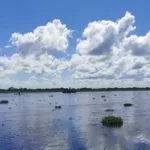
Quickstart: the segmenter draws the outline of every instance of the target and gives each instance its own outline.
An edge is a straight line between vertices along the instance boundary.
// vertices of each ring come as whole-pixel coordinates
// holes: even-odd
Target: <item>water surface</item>
[[[145,150],[150,149],[150,91],[126,91],[120,92],[114,92],[90,92],[69,94],[57,93],[33,93],[20,95],[10,94],[0,94],[0,100],[9,100],[9,105],[0,105],[0,150]],[[112,115],[121,116],[124,120],[124,124],[122,128],[113,129],[102,126],[101,121],[102,118],[108,115]],[[126,108],[122,105],[127,102],[133,103],[133,107]],[[111,108],[116,110],[113,112],[106,112],[105,110]],[[54,107],[61,104],[62,108],[57,110]],[[103,95],[107,96],[105,98],[101,97]]]

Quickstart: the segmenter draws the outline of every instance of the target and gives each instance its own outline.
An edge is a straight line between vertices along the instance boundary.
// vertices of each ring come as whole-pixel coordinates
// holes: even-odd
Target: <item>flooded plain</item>
[[[0,150],[146,150],[150,149],[150,91],[117,91],[113,92],[90,92],[69,94],[57,93],[31,93],[19,95],[11,94],[0,94],[0,100],[8,100],[9,104],[0,104]],[[110,128],[104,127],[101,123],[102,118],[109,115],[121,116],[125,122],[121,128]],[[132,103],[133,107],[124,107],[123,103]],[[104,111],[107,109],[114,109],[114,111]],[[61,106],[61,109],[56,109],[55,106]]]

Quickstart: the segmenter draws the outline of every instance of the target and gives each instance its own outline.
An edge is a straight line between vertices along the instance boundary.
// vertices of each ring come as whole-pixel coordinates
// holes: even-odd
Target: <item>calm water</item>
[[[100,92],[78,93],[74,94],[52,93],[39,93],[19,95],[9,94],[0,94],[0,100],[9,100],[9,105],[0,105],[0,150],[146,150],[150,149],[150,91],[131,92]],[[124,124],[122,128],[114,129],[103,127],[100,122],[103,116],[114,115],[121,116],[124,120]],[[124,108],[123,105],[126,102],[134,103],[133,107],[128,108]],[[112,108],[116,110],[113,112],[105,112],[106,108]],[[57,110],[53,109],[57,105],[61,105],[63,109]],[[101,98],[102,94],[106,96],[106,98]]]

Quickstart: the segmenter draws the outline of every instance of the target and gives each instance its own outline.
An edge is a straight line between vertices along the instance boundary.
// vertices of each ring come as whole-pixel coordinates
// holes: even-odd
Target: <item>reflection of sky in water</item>
[[[41,94],[28,94],[19,96],[11,94],[1,94],[0,99],[8,99],[11,103],[8,105],[0,105],[0,150],[19,150],[24,148],[24,150],[94,150],[139,150],[144,150],[150,148],[150,100],[150,92],[146,91],[140,92],[101,92],[68,94],[54,93],[54,97],[48,97],[52,94],[45,93]],[[123,117],[124,121],[123,127],[119,129],[111,129],[102,126],[100,122],[103,116],[112,115],[112,114]],[[134,103],[133,107],[126,108],[122,105],[127,102]],[[62,109],[53,111],[54,105],[62,105]],[[116,110],[113,112],[105,112],[106,108],[112,108]],[[105,95],[106,97],[102,99],[101,95]]]

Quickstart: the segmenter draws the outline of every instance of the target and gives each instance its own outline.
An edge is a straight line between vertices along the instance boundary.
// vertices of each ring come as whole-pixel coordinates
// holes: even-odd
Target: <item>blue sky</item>
[[[9,40],[10,36],[13,32],[21,32],[23,33],[31,31],[39,25],[43,25],[49,21],[55,19],[59,19],[66,24],[70,28],[78,31],[78,35],[81,35],[82,31],[87,25],[90,21],[102,19],[116,20],[116,18],[123,16],[126,11],[133,13],[136,17],[136,25],[138,26],[137,31],[136,29],[137,34],[145,34],[149,29],[150,25],[150,21],[149,17],[147,17],[150,13],[149,7],[150,3],[148,0],[135,2],[137,1],[132,1],[128,0],[124,1],[116,0],[112,1],[108,0],[81,0],[83,1],[78,0],[74,1],[66,0],[62,1],[58,0],[28,0],[24,1],[16,0],[11,1],[9,0],[1,0],[0,5],[0,10],[1,26],[0,31],[1,35],[0,40],[0,45],[2,46]]]
[[[15,86],[19,87],[23,84],[27,87],[32,87],[31,79],[35,87],[41,86],[39,83],[43,83],[41,87],[68,86],[79,87],[92,85],[93,87],[97,87],[97,82],[104,83],[100,86],[110,86],[110,84],[116,82],[116,86],[120,86],[122,82],[129,83],[123,86],[141,85],[146,86],[146,84],[149,80],[148,70],[149,64],[148,60],[149,58],[149,34],[147,37],[147,34],[150,28],[150,21],[149,17],[150,11],[149,7],[150,3],[148,0],[142,1],[130,1],[128,0],[124,1],[116,0],[112,1],[108,0],[94,0],[90,1],[80,0],[73,1],[67,0],[62,1],[54,0],[28,0],[24,1],[16,0],[11,1],[5,0],[1,0],[0,5],[0,16],[1,20],[0,25],[0,59],[1,75],[0,77],[3,81],[4,85],[3,87]],[[25,36],[40,26],[45,26],[50,21],[53,25],[55,19],[60,20],[60,25],[66,25],[65,29],[69,31],[58,40],[65,40],[62,45],[56,45],[55,40],[49,43],[41,42],[37,44],[37,41],[29,41]],[[124,33],[125,39],[119,39],[119,46],[116,46],[116,41],[108,41],[111,42],[112,47],[108,47],[109,43],[107,43],[107,38],[101,39],[104,35],[105,29],[110,30],[102,23],[98,23],[98,21],[108,21],[116,22],[124,17],[128,21],[132,20],[129,25],[136,26],[136,29],[132,30],[128,33]],[[33,64],[37,63],[43,55],[45,61],[50,62],[49,58],[49,57],[53,57],[54,61],[51,62],[53,64],[43,64],[47,66],[53,66],[53,70],[49,71],[42,70],[46,66],[41,66],[42,62],[33,67],[33,65],[26,64],[31,54],[34,57]],[[72,63],[76,57],[82,57],[83,60],[87,60],[89,68],[85,69],[87,66],[79,64],[75,66]],[[113,61],[116,56],[121,55],[123,60],[117,67]],[[123,62],[125,55],[132,60],[138,64],[126,65],[127,60]],[[17,64],[16,59],[22,60],[24,66],[20,66],[17,70],[13,71],[16,64]],[[118,68],[108,75],[108,67],[101,70],[100,66],[106,66],[109,64],[110,68]],[[109,30],[106,35],[112,36],[112,38],[117,39],[120,35],[116,34],[116,30],[113,26],[113,35],[109,35]],[[84,32],[86,29],[91,31],[92,35],[83,36]],[[45,50],[37,54],[37,50],[39,46],[47,50]],[[108,49],[112,49],[110,53],[115,56],[109,58]],[[84,81],[79,84],[73,82],[77,81],[76,76],[78,76],[78,80]],[[50,35],[42,35],[43,40],[47,36],[50,38],[54,38]],[[106,47],[106,49],[102,50],[102,40]],[[95,66],[95,71],[93,70],[92,62],[90,60],[95,61],[94,68]],[[101,60],[105,59],[102,57],[107,57],[108,61],[99,62]],[[98,28],[96,30],[99,34],[95,36],[94,28]],[[54,84],[46,84],[47,82],[54,80]],[[121,54],[116,54],[116,49],[120,50]],[[136,45],[138,45],[139,51],[134,50]],[[92,27],[88,27],[88,23],[93,23]],[[128,67],[129,74],[124,77],[127,70]],[[119,66],[126,68],[119,70]],[[95,46],[95,37],[98,42]],[[65,66],[59,66],[58,62],[61,61],[60,64]],[[13,33],[18,33],[14,38]],[[129,15],[125,16],[126,12],[129,12]],[[130,51],[125,53],[123,49]],[[21,41],[27,39],[26,43]],[[87,42],[88,46],[83,45]],[[87,76],[87,71],[89,69],[89,73]],[[100,73],[95,75],[96,71]],[[70,79],[64,82],[66,78]],[[112,28],[111,23],[109,23],[110,27]],[[84,48],[89,52],[85,52]],[[48,50],[48,54],[44,52]],[[7,65],[11,63],[11,67]],[[25,38],[20,37],[20,35],[25,37]],[[28,68],[23,67],[28,65]],[[13,38],[14,43],[11,42]],[[100,60],[96,62],[97,59],[101,59]],[[60,68],[55,69],[56,66]],[[38,69],[42,71],[37,72]],[[131,53],[135,54],[130,56]],[[54,74],[50,74],[51,71]],[[113,77],[114,73],[116,77]],[[5,76],[6,80],[3,80]],[[93,44],[88,44],[93,42]],[[20,42],[18,46],[18,42]],[[81,60],[81,58],[77,58]]]

